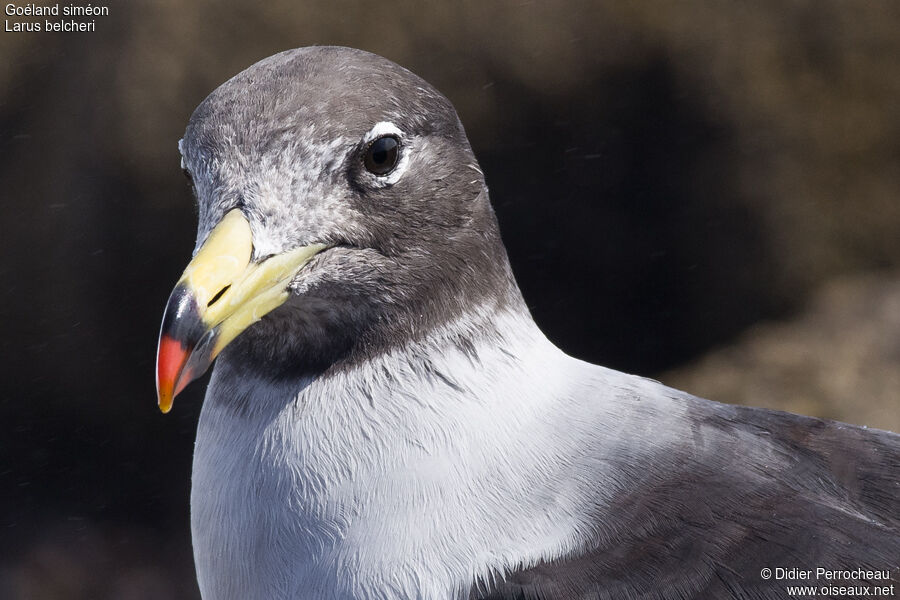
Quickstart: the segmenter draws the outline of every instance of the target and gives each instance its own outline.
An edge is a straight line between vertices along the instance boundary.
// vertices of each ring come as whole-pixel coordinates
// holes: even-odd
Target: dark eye
[[[399,141],[397,137],[390,135],[385,135],[371,142],[366,149],[364,157],[364,164],[367,170],[376,175],[382,176],[387,174],[395,168],[399,159]]]

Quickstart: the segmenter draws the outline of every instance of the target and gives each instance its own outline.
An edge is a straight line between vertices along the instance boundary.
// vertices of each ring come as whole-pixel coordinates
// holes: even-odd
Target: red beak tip
[[[175,396],[180,392],[189,380],[182,373],[190,353],[184,349],[180,342],[165,334],[160,338],[157,361],[157,377],[158,405],[162,413],[166,414],[171,410]]]

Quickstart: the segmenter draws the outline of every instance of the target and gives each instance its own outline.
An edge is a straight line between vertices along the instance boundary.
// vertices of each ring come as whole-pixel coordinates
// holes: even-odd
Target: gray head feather
[[[275,362],[284,370],[313,372],[393,346],[462,315],[471,303],[513,303],[524,309],[503,248],[482,176],[460,122],[450,102],[422,79],[386,59],[357,50],[334,47],[314,47],[287,51],[259,62],[216,89],[194,112],[181,145],[185,166],[193,176],[199,205],[198,246],[226,212],[240,207],[251,223],[257,259],[317,241],[336,245],[310,263],[295,283],[293,299],[243,334],[228,351],[243,354],[248,362],[263,361],[270,373]],[[400,136],[403,172],[390,179],[377,177],[364,168],[362,156],[378,124],[391,127]]]

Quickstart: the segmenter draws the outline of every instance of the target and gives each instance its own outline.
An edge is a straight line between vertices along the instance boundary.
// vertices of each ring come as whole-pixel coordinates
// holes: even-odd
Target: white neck
[[[258,380],[227,361],[217,367],[209,388],[197,435],[192,496],[192,524],[199,581],[206,600],[232,598],[397,598],[442,599],[466,596],[473,579],[568,551],[587,527],[583,509],[566,506],[572,490],[558,489],[546,475],[559,469],[578,441],[563,429],[564,415],[579,411],[566,388],[575,371],[592,368],[557,351],[525,313],[500,312],[481,316],[493,325],[469,345],[460,345],[453,334],[477,329],[475,322],[459,323],[422,341],[388,353],[353,369],[312,380],[276,383]],[[561,391],[556,396],[539,393],[548,389]]]

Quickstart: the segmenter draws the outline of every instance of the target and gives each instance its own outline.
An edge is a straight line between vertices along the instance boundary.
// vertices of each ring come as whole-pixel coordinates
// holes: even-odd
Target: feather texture
[[[296,275],[287,302],[247,329],[219,356],[198,425],[191,502],[194,549],[200,587],[204,600],[511,600],[786,598],[785,578],[765,579],[763,569],[870,569],[894,579],[852,575],[862,585],[896,582],[900,544],[900,435],[809,418],[713,403],[644,379],[575,360],[554,347],[535,326],[513,278],[480,170],[451,104],[421,79],[384,59],[347,48],[306,48],[267,58],[223,85],[197,107],[180,148],[197,185],[200,220],[198,246],[226,212],[240,209],[252,229],[256,259],[314,242],[329,246]],[[361,157],[371,139],[388,131],[400,141],[398,170],[384,180],[366,170]],[[823,582],[809,575],[787,583]]]
[[[897,466],[900,462],[898,435],[760,409],[740,408],[708,402],[646,380],[580,362],[555,349],[524,314],[482,312],[480,320],[454,324],[418,344],[402,348],[352,370],[296,382],[261,381],[229,361],[218,367],[210,388],[197,438],[192,506],[196,556],[204,597],[362,599],[532,598],[784,598],[782,586],[759,577],[761,568],[865,568],[895,573],[900,546]]]

